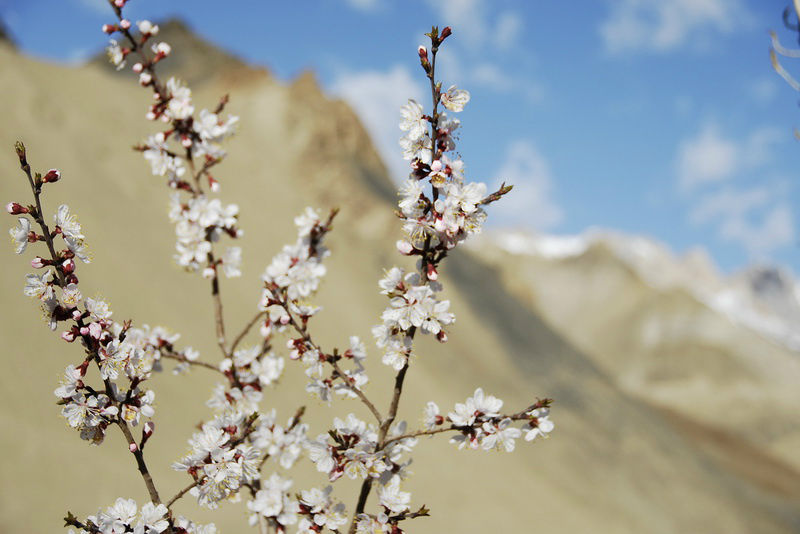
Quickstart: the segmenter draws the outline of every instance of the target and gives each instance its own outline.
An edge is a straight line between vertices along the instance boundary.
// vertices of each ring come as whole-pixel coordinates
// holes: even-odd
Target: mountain
[[[728,277],[721,275],[704,252],[697,249],[677,258],[663,245],[643,237],[596,231],[577,236],[548,236],[520,232],[484,235],[471,248],[500,271],[505,284],[521,297],[554,328],[611,375],[623,390],[694,420],[734,434],[783,461],[800,468],[796,453],[800,440],[800,419],[796,410],[800,403],[800,355],[797,351],[800,320],[796,283],[788,272],[760,265]],[[748,431],[757,420],[758,431]]]
[[[409,376],[399,415],[416,426],[428,399],[450,408],[480,386],[518,408],[537,397],[554,397],[552,438],[531,444],[520,443],[513,455],[457,451],[443,439],[421,441],[408,485],[415,505],[427,504],[433,514],[408,526],[412,532],[557,532],[670,533],[674,532],[787,533],[800,529],[800,477],[789,465],[746,441],[623,388],[613,369],[553,325],[522,289],[508,284],[503,268],[476,251],[459,251],[446,260],[441,277],[457,321],[445,346],[424,338]],[[36,168],[59,167],[63,179],[47,190],[46,211],[66,201],[78,216],[93,252],[93,263],[80,269],[85,294],[109,298],[116,318],[132,318],[136,324],[164,324],[182,334],[181,342],[199,349],[204,360],[216,361],[211,304],[204,280],[180,272],[172,263],[174,236],[166,214],[168,191],[131,147],[154,129],[142,117],[151,97],[128,78],[95,63],[73,68],[41,63],[0,44],[0,110],[5,122],[0,137],[0,165],[7,177],[0,184],[0,197],[6,201],[29,198],[12,149],[13,140],[24,139]],[[229,331],[236,331],[253,315],[259,295],[259,274],[284,242],[293,241],[292,217],[308,205],[342,208],[329,244],[333,252],[319,300],[325,309],[310,325],[323,346],[341,346],[352,333],[366,340],[386,303],[376,285],[385,268],[404,261],[393,248],[401,232],[393,212],[395,189],[363,126],[346,103],[328,98],[310,73],[286,84],[265,73],[232,86],[230,77],[214,74],[194,88],[196,105],[214,106],[221,92],[231,92],[230,112],[242,116],[240,130],[229,146],[229,157],[218,169],[222,200],[240,203],[245,276],[221,284]],[[33,304],[20,292],[28,264],[7,248],[1,265],[0,294],[8,312],[0,323],[0,337],[6,341],[5,372],[0,377],[0,449],[6,452],[1,462],[0,532],[56,532],[67,509],[81,516],[124,495],[144,502],[145,493],[122,439],[112,434],[100,448],[86,446],[62,423],[52,392],[65,366],[79,358],[79,351],[48,332]],[[204,404],[214,383],[201,369],[186,376],[159,375],[156,379],[156,432],[147,445],[153,475],[162,493],[172,495],[187,482],[168,465],[183,453],[194,425],[209,414]],[[347,410],[367,418],[359,403],[335,401],[334,410],[305,396],[303,371],[290,363],[280,388],[266,393],[264,402],[288,417],[299,403],[306,404],[313,433]],[[229,504],[213,515],[182,499],[176,510],[204,522],[213,517],[223,532],[239,532],[245,520],[242,504]],[[386,406],[393,377],[370,346],[368,394]],[[298,490],[321,482],[306,461],[296,474]],[[345,479],[335,485],[350,509],[357,489]],[[191,51],[205,42],[190,34],[181,46]],[[182,63],[204,69],[202,56]],[[181,75],[188,80],[202,77],[187,70]],[[558,270],[552,269],[552,284],[560,283]]]

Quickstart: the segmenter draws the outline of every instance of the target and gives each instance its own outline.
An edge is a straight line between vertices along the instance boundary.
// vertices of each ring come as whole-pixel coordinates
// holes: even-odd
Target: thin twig
[[[229,354],[232,354],[244,338],[258,321],[266,315],[266,311],[261,311],[256,314],[247,324],[234,340],[229,350]]]
[[[166,353],[162,352],[161,355],[164,359],[165,358],[188,364],[193,366],[197,366],[206,368],[220,373],[224,375],[225,374],[219,367],[204,361],[198,360],[191,360],[187,359],[184,355],[173,353]]]

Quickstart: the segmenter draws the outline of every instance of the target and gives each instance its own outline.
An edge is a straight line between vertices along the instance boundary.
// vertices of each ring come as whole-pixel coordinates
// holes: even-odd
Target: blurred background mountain
[[[457,451],[444,440],[421,441],[409,484],[414,505],[428,504],[433,515],[409,525],[409,532],[669,532],[787,533],[800,531],[800,369],[797,284],[790,273],[765,265],[733,275],[721,275],[702,249],[679,258],[650,238],[598,231],[570,237],[494,229],[446,261],[442,279],[457,319],[448,344],[422,343],[399,415],[416,424],[428,399],[446,407],[463,400],[479,384],[514,408],[536,397],[555,397],[553,437],[531,445],[520,443],[513,455]],[[231,92],[230,112],[242,116],[240,129],[219,172],[223,201],[240,204],[245,265],[243,278],[223,283],[223,295],[233,332],[256,312],[260,272],[283,243],[293,240],[292,217],[307,205],[342,208],[331,241],[330,273],[318,297],[325,310],[312,324],[326,346],[343,345],[351,333],[367,339],[385,303],[375,285],[385,269],[399,260],[392,247],[400,231],[394,215],[395,186],[367,131],[349,105],[326,95],[309,71],[287,84],[215,47],[175,20],[163,25],[160,37],[171,44],[176,55],[163,63],[164,71],[191,81],[197,106],[213,107],[222,93]],[[131,72],[116,73],[100,59],[72,67],[32,59],[0,41],[0,137],[1,199],[23,201],[30,195],[13,155],[13,141],[22,138],[37,169],[60,168],[64,176],[43,198],[48,212],[67,202],[78,215],[93,251],[93,263],[81,269],[82,288],[109,299],[117,318],[171,327],[206,360],[215,360],[210,298],[201,279],[181,273],[172,262],[174,236],[166,215],[168,191],[131,147],[153,130],[144,118],[150,95],[136,86]],[[52,393],[65,366],[79,358],[78,349],[52,336],[20,289],[28,265],[8,248],[3,263],[0,290],[5,308],[0,335],[7,343],[0,389],[2,402],[0,532],[57,532],[67,508],[81,517],[123,495],[142,502],[146,495],[122,440],[113,435],[99,449],[86,445],[64,424]],[[168,465],[182,454],[193,426],[204,418],[213,378],[197,370],[188,376],[160,375],[156,380],[156,433],[147,452],[161,493],[171,495],[187,482]],[[288,418],[299,404],[308,404],[312,433],[348,409],[364,416],[359,404],[337,400],[332,410],[304,395],[302,370],[288,362],[287,377],[263,402]],[[219,515],[201,511],[187,498],[177,510],[198,520],[214,519],[223,532],[240,532],[246,519],[243,505],[227,504]],[[387,403],[390,374],[371,349],[368,394]],[[306,464],[298,475],[297,488],[320,483]],[[352,508],[356,488],[337,482],[340,497]]]

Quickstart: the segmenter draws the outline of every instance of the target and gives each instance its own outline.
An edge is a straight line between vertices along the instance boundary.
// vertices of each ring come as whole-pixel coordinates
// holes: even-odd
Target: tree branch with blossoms
[[[215,340],[222,357],[218,364],[201,358],[193,347],[176,348],[179,336],[162,327],[134,327],[130,321],[116,322],[106,301],[84,297],[78,286],[75,259],[89,261],[80,224],[65,204],[57,208],[52,231],[46,224],[40,196],[44,185],[60,181],[60,171],[32,174],[23,144],[15,147],[33,194],[33,204],[8,203],[7,211],[19,219],[11,234],[18,254],[31,243],[45,242],[49,253],[30,262],[43,273],[27,275],[25,293],[41,302],[52,330],[65,323],[61,336],[67,343],[80,342],[86,355],[78,365],[69,365],[56,394],[67,422],[86,440],[100,445],[110,424],[120,427],[151,499],[141,506],[125,497],[81,521],[70,512],[64,522],[81,533],[210,534],[217,531],[213,524],[204,526],[174,515],[173,506],[188,494],[201,506],[214,509],[248,491],[249,524],[265,532],[285,533],[291,527],[301,534],[331,532],[400,534],[402,522],[429,515],[427,506],[411,507],[411,494],[401,489],[419,437],[448,433],[459,448],[514,451],[515,439],[545,437],[554,429],[549,417],[551,399],[537,400],[521,411],[503,412],[503,401],[477,388],[473,395],[444,415],[433,400],[422,407],[424,428],[412,430],[397,417],[414,354],[416,335],[431,335],[446,344],[446,330],[455,320],[449,301],[440,299],[439,270],[451,250],[480,230],[486,218],[485,207],[512,191],[509,184],[487,194],[486,185],[465,180],[464,163],[454,154],[460,121],[450,114],[462,111],[471,98],[468,92],[451,85],[445,92],[436,76],[437,52],[452,31],[435,27],[427,34],[431,47],[419,46],[418,57],[431,87],[432,111],[411,99],[401,110],[401,148],[410,165],[409,178],[400,185],[398,211],[405,237],[395,244],[401,255],[417,260],[413,271],[391,266],[377,285],[389,301],[372,333],[385,365],[391,367],[394,378],[385,406],[368,389],[366,345],[356,336],[349,336],[347,348],[323,349],[312,335],[312,326],[322,309],[312,302],[327,271],[324,261],[331,254],[325,243],[338,209],[325,216],[309,207],[295,219],[297,238],[282,248],[264,270],[255,314],[241,329],[230,329],[225,320],[220,278],[241,276],[241,248],[232,246],[219,253],[220,240],[239,238],[238,207],[210,196],[219,192],[220,183],[210,172],[227,156],[222,144],[233,134],[238,117],[221,117],[229,98],[226,94],[213,109],[196,112],[190,88],[176,78],[160,81],[157,66],[171,55],[171,45],[156,41],[158,26],[146,20],[133,24],[123,16],[127,0],[109,0],[117,21],[102,28],[109,35],[119,34],[122,42],[112,39],[107,50],[111,62],[121,70],[132,57],[140,85],[151,90],[155,99],[145,117],[164,126],[135,148],[172,190],[169,217],[176,227],[175,261],[189,273],[199,273],[210,282]],[[168,360],[174,361],[176,375],[198,366],[221,376],[206,404],[212,412],[188,440],[188,451],[171,465],[191,480],[163,504],[144,457],[144,446],[154,433],[153,391],[141,387]],[[351,414],[334,417],[331,426],[312,440],[300,406],[284,423],[276,411],[261,408],[266,392],[277,386],[284,371],[283,345],[289,360],[301,363],[307,378],[306,391],[331,406],[337,397],[362,403],[375,419],[370,424]],[[326,479],[327,485],[296,490],[287,472],[306,457]],[[334,483],[344,476],[362,482],[350,514],[334,491]],[[101,385],[91,386],[86,377],[91,366],[98,370]],[[130,429],[142,422],[144,427],[138,441]],[[377,506],[367,509],[373,488],[377,493]],[[32,230],[30,216],[41,233]],[[228,341],[227,332],[239,332]]]

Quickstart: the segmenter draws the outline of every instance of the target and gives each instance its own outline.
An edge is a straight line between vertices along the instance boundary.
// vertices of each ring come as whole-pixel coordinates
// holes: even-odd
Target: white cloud
[[[780,188],[757,187],[749,189],[741,189],[727,188],[708,195],[695,206],[690,215],[690,220],[696,224],[716,224],[718,234],[723,240],[740,244],[752,258],[760,259],[777,249],[795,243],[795,228],[792,211],[788,204],[782,200],[785,195]]]
[[[513,94],[516,99],[521,99],[533,104],[541,103],[544,97],[544,88],[537,82],[514,77],[501,69],[493,62],[477,62],[468,70],[467,82],[490,90],[500,94]]]
[[[363,11],[370,11],[375,9],[380,4],[380,0],[346,0],[346,3],[351,7],[358,10]]]
[[[511,48],[516,42],[522,29],[522,20],[518,13],[507,11],[498,16],[495,34],[495,43],[498,48],[504,50]]]
[[[78,0],[78,3],[84,7],[103,14],[114,15],[110,8],[107,0]]]
[[[607,51],[611,53],[665,52],[683,47],[691,40],[708,40],[718,34],[726,34],[751,24],[751,16],[740,0],[621,0],[613,2],[609,17],[601,23],[599,30]]]
[[[549,229],[559,224],[564,218],[562,208],[553,200],[553,180],[549,166],[545,158],[531,141],[521,140],[510,145],[491,189],[496,190],[503,181],[514,186],[513,190],[502,199],[502,209],[492,210],[491,220],[500,225],[533,227],[540,230]]]
[[[698,135],[683,142],[679,148],[678,167],[680,185],[685,191],[704,184],[728,180],[736,170],[738,154],[736,143],[722,137],[715,126],[707,124]]]
[[[747,89],[750,96],[755,99],[758,104],[767,104],[773,101],[777,95],[779,87],[773,78],[761,78],[751,83]]]
[[[441,25],[451,26],[456,37],[469,48],[476,49],[488,43],[501,50],[508,50],[517,42],[524,25],[519,12],[505,11],[495,17],[491,16],[496,10],[496,6],[492,3],[491,8],[487,0],[429,0],[429,5],[442,18]]]
[[[477,47],[484,43],[489,32],[485,0],[430,0],[429,3],[442,19],[442,26],[451,26],[455,34],[470,46]]]
[[[402,159],[398,141],[402,132],[398,126],[400,120],[399,109],[410,97],[420,102],[427,102],[424,98],[425,93],[421,82],[409,72],[406,67],[396,66],[387,71],[368,71],[353,73],[342,72],[331,86],[332,93],[342,98],[352,106],[361,119],[376,145],[393,178],[400,180],[408,175],[408,163]]]
[[[679,147],[676,163],[680,188],[686,192],[706,185],[727,181],[742,171],[750,170],[768,161],[772,146],[783,138],[776,128],[759,128],[743,141],[735,141],[722,135],[717,126],[712,123],[706,123],[698,134],[682,142]]]

